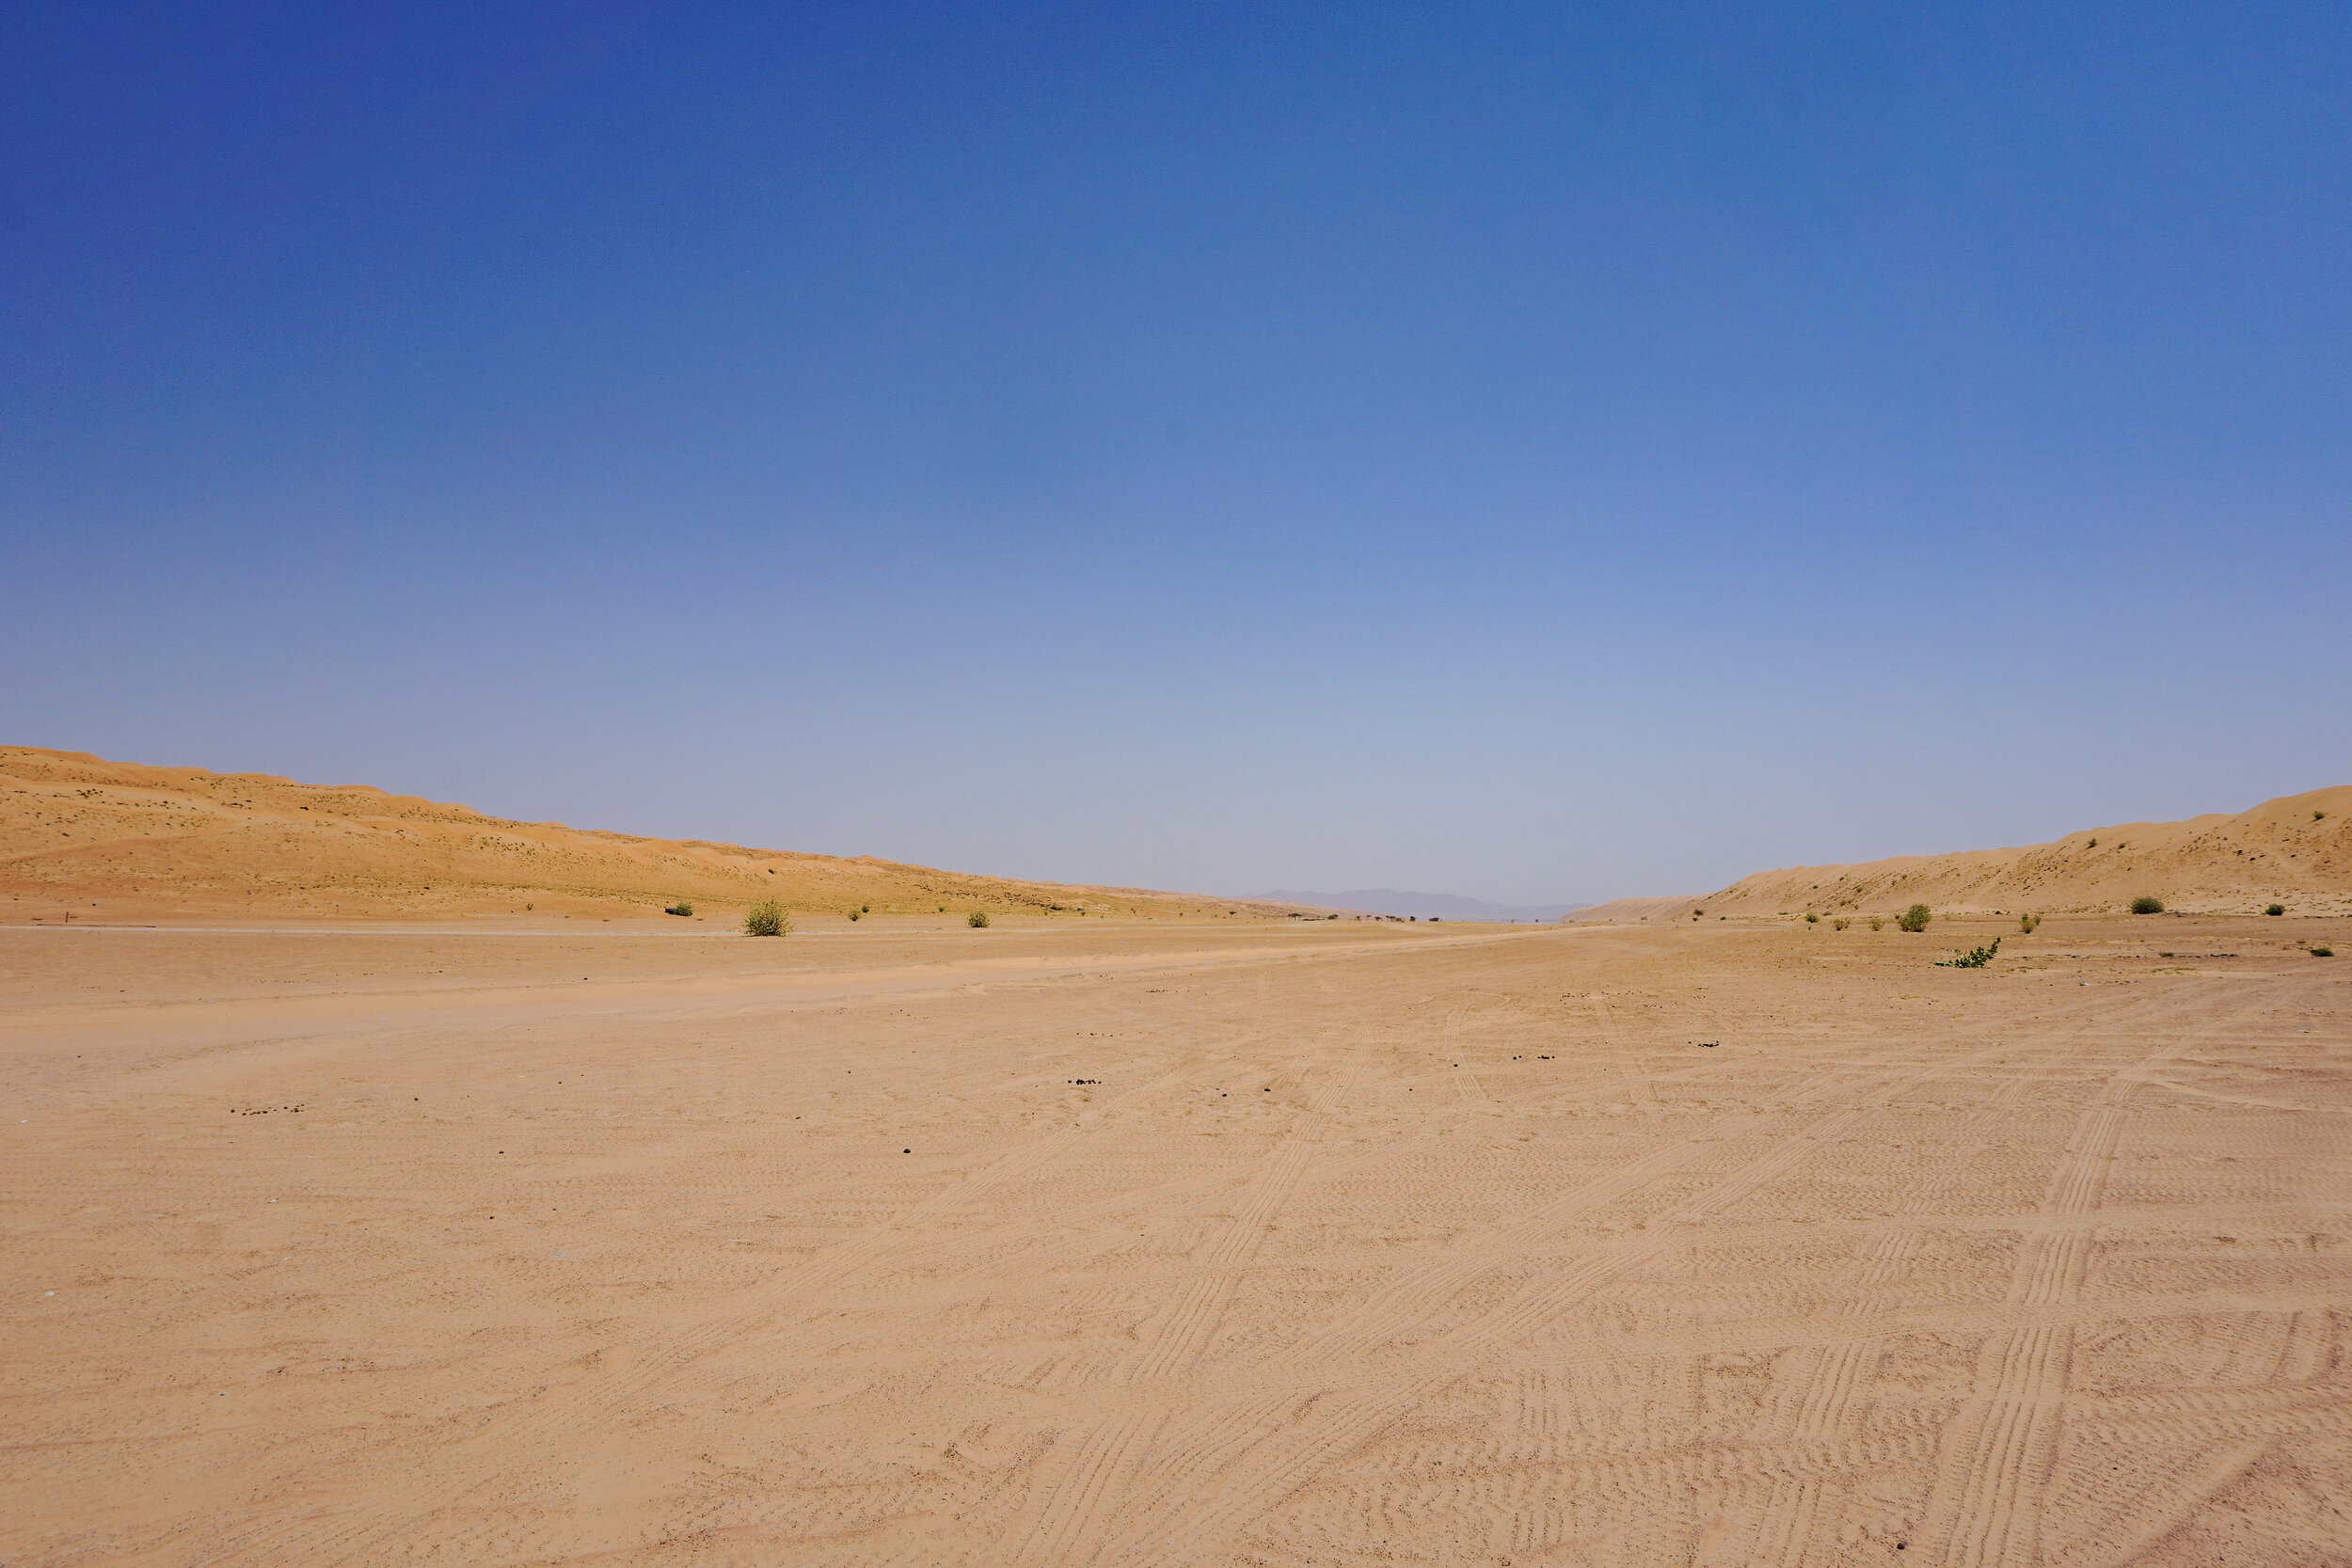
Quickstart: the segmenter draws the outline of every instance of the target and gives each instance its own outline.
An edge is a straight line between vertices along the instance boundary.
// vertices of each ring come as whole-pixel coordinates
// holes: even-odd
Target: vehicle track
[[[1231,1303],[1240,1270],[1257,1251],[1269,1222],[1295,1190],[1327,1125],[1360,1070],[1360,1054],[1351,1054],[1344,1069],[1292,1124],[1267,1159],[1240,1208],[1200,1255],[1163,1318],[1163,1325],[1142,1357],[1118,1379],[1121,1386],[1148,1385],[1188,1371],[1199,1362]],[[1126,1479],[1168,1416],[1164,1406],[1136,1400],[1089,1435],[1067,1463],[1063,1476],[1047,1487],[1022,1537],[1004,1556],[1010,1564],[1067,1562],[1079,1536],[1098,1514],[1105,1498],[1133,1488]]]
[[[200,1561],[331,1563],[375,1552],[475,1493],[494,1485],[512,1469],[508,1453],[560,1451],[566,1433],[591,1427],[675,1379],[691,1364],[760,1331],[764,1316],[791,1302],[824,1291],[894,1254],[895,1227],[874,1227],[761,1282],[746,1298],[753,1311],[738,1310],[647,1343],[617,1348],[612,1373],[584,1375],[546,1386],[440,1449],[432,1485],[398,1504],[362,1507],[278,1528],[267,1520],[208,1544]],[[1083,1146],[1118,1115],[1185,1084],[1207,1081],[1218,1064],[1193,1062],[1109,1098],[1083,1114],[1074,1124],[1036,1138],[917,1202],[898,1216],[898,1226],[959,1210],[989,1192],[1022,1180]]]
[[[1764,1131],[1776,1118],[1769,1113],[1734,1117],[1708,1140],[1685,1139],[1567,1194],[1525,1220],[1492,1232],[1470,1254],[1418,1273],[1267,1369],[1260,1381],[1289,1384],[1235,1409],[1178,1411],[1184,1420],[1163,1427],[1145,1491],[1126,1500],[1127,1522],[1112,1521],[1088,1552],[1073,1539],[1070,1562],[1147,1563],[1155,1558],[1154,1543],[1183,1539],[1193,1553],[1221,1543],[1405,1412],[1438,1396],[1470,1367],[1547,1324],[1601,1288],[1675,1245],[1671,1227],[1717,1215],[1803,1164],[1819,1147],[1851,1131],[1865,1113],[1914,1085],[1981,1064],[2007,1046],[1996,1044],[1930,1063],[1865,1073],[1859,1086],[1834,1070],[1812,1092],[1790,1097],[1802,1102],[1836,1093],[1848,1101],[1734,1167],[1650,1222],[1655,1235],[1572,1263],[1558,1274],[1526,1282],[1444,1334],[1385,1358],[1376,1356],[1401,1322],[1416,1323],[1478,1277],[1552,1235],[1564,1223],[1640,1191],[1667,1174],[1688,1175],[1711,1145]],[[1299,1364],[1337,1361],[1361,1373],[1350,1386],[1335,1387]]]
[[[1994,1337],[1979,1358],[1977,1389],[1946,1431],[1921,1530],[1929,1556],[1953,1568],[2009,1568],[2035,1561],[2042,1498],[2054,1465],[2074,1330],[2064,1324],[2034,1323]],[[2178,1037],[2145,1053],[2101,1086],[2061,1155],[2039,1211],[2044,1216],[2085,1222],[2095,1212],[2132,1090],[2193,1042]],[[2069,1304],[2079,1291],[2094,1238],[2088,1223],[2029,1232],[2020,1252],[2009,1296],[2010,1305],[2029,1308]]]

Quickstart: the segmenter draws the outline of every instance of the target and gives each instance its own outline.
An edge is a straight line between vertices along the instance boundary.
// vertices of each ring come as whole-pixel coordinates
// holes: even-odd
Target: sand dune
[[[1686,916],[1695,900],[1688,897],[1651,896],[1619,898],[1573,910],[1564,917],[1567,922],[1580,924],[1629,921],[1666,920]]]
[[[1793,867],[1752,875],[1715,894],[1678,903],[1682,916],[1696,906],[1711,914],[1890,911],[1922,901],[1938,910],[2073,911],[2120,911],[2139,895],[2157,897],[2171,911],[2251,913],[2279,901],[2299,915],[2352,911],[2352,786],[2337,786],[2270,800],[2241,814],[2204,816],[2179,822],[2124,824],[2087,830],[2045,845],[1887,859],[1857,864]]]
[[[86,753],[0,747],[0,899],[20,917],[55,919],[96,904],[100,919],[227,913],[343,916],[545,912],[655,917],[677,898],[715,906],[705,916],[731,922],[752,901],[775,897],[797,911],[935,913],[941,906],[1047,915],[1285,915],[1288,906],[1159,892],[1001,879],[865,858],[850,859],[702,841],[660,839],[489,817],[470,809],[358,785],[314,786],[275,777],[108,762]]]

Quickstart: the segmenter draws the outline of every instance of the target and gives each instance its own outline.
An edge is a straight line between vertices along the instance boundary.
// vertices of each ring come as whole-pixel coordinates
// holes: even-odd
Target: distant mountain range
[[[1580,906],[1562,904],[1518,906],[1497,904],[1459,895],[1386,889],[1364,889],[1342,892],[1283,890],[1253,896],[1274,902],[1310,904],[1366,912],[1429,919],[1478,921],[1556,921]]]

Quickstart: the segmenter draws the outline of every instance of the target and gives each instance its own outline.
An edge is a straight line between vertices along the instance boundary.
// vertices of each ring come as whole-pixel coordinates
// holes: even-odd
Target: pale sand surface
[[[0,929],[0,1082],[6,1085],[0,1558],[9,1563],[1692,1563],[2307,1564],[2352,1562],[2352,958],[2313,959],[2296,942],[2352,940],[2352,921],[2053,919],[1980,973],[1929,964],[2010,922],[1908,936],[1714,921],[1562,929],[1103,923],[977,931],[883,921],[777,942],[642,928]]]

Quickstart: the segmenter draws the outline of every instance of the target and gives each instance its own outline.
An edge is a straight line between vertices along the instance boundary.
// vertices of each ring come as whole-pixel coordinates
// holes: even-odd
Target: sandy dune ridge
[[[1957,911],[2118,911],[2144,895],[2181,911],[2251,913],[2278,901],[2303,914],[2352,911],[2352,786],[2341,785],[2272,800],[2243,813],[2207,815],[2177,822],[2123,824],[2083,831],[2045,845],[1902,857],[1855,864],[1793,867],[1750,875],[1722,890],[1660,910],[1647,901],[1616,916],[1687,916],[1694,906],[1714,913],[1890,912],[1916,902]]]
[[[939,910],[1163,917],[1211,912],[1279,917],[1303,907],[1159,892],[993,879],[862,857],[852,859],[687,839],[672,840],[489,817],[468,808],[358,785],[317,786],[271,776],[109,762],[87,753],[0,746],[0,900],[49,919],[96,904],[103,920],[232,912],[350,917],[535,911],[647,915],[678,899],[710,902],[731,920],[750,902],[773,897],[797,910],[935,912]]]

